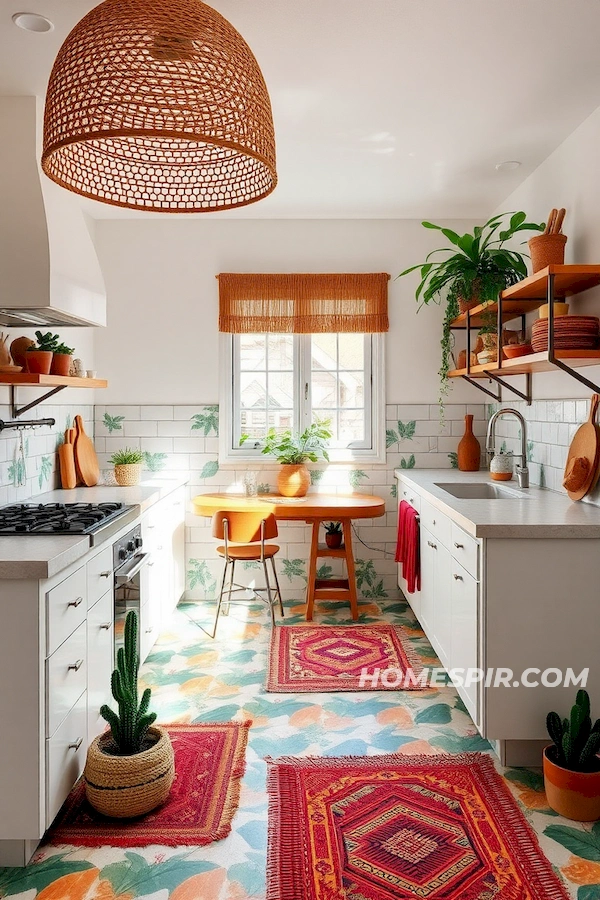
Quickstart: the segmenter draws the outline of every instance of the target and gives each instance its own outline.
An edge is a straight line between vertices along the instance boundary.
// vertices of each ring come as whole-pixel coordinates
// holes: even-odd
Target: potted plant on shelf
[[[144,455],[140,450],[127,448],[114,452],[109,461],[114,467],[114,473],[117,484],[121,486],[132,486],[140,483],[142,472],[142,463],[144,459]]]
[[[588,693],[584,690],[579,690],[569,718],[561,719],[557,712],[550,712],[547,717],[547,729],[553,743],[545,748],[543,758],[544,781],[548,804],[554,811],[567,818],[579,821],[594,821],[600,818],[600,759],[597,754],[600,749],[600,718],[593,725],[590,716],[590,702]]]
[[[481,349],[477,354],[477,359],[480,364],[485,364],[497,362],[498,358],[498,344],[497,321],[495,313],[491,310],[484,310],[481,317],[482,323],[478,331],[478,336],[481,341]]]
[[[86,796],[91,806],[103,815],[121,818],[132,818],[149,812],[167,799],[174,779],[174,752],[166,729],[154,725],[157,714],[148,712],[152,689],[146,688],[138,704],[138,686],[139,654],[137,650],[137,614],[130,609],[125,620],[124,645],[117,651],[117,666],[112,675],[111,684],[112,694],[118,705],[118,714],[107,705],[101,706],[100,713],[110,726],[110,730],[95,738],[88,750],[84,773]]]
[[[54,375],[64,376],[68,376],[74,351],[74,348],[69,347],[63,343],[58,343],[54,350],[53,354],[50,372]]]
[[[288,429],[281,431],[271,428],[267,433],[262,453],[275,455],[281,466],[277,481],[279,493],[291,498],[305,496],[310,485],[310,473],[305,464],[309,460],[316,463],[321,457],[329,461],[326,445],[331,438],[330,420],[317,420],[300,434]]]
[[[500,291],[527,276],[527,266],[523,255],[505,246],[516,234],[525,231],[544,231],[545,223],[540,225],[526,221],[526,213],[521,212],[503,213],[493,217],[483,226],[475,226],[473,232],[460,235],[452,230],[427,221],[422,222],[424,227],[441,231],[451,245],[430,252],[423,263],[412,266],[400,273],[399,278],[419,269],[421,277],[415,295],[420,306],[447,301],[442,331],[442,357],[440,369],[440,403],[443,413],[443,402],[449,388],[448,375],[452,358],[452,340],[451,323],[459,314],[482,303],[496,300]],[[442,259],[436,257],[440,253],[446,256]]]
[[[59,336],[50,332],[43,334],[39,330],[35,332],[37,340],[37,344],[33,344],[26,350],[26,358],[27,368],[30,373],[47,375],[50,374],[53,358],[53,354],[59,343]]]
[[[341,547],[343,534],[342,533],[342,526],[340,522],[331,522],[327,523],[324,523],[325,531],[325,538],[326,544],[329,549],[337,549]]]

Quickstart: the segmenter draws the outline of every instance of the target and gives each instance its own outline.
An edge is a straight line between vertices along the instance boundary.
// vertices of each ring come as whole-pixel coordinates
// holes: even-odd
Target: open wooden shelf
[[[87,388],[106,388],[108,384],[107,380],[66,376],[46,375],[27,373],[0,373],[0,385],[19,386],[62,387]]]
[[[542,352],[503,361],[501,368],[496,364],[490,363],[483,365],[472,366],[469,372],[466,368],[452,370],[448,373],[451,378],[467,376],[473,378],[486,378],[488,373],[495,375],[515,375],[556,370],[556,366],[549,361],[547,352]],[[569,365],[574,368],[589,366],[600,365],[600,350],[574,350],[555,350],[556,359],[568,361]]]

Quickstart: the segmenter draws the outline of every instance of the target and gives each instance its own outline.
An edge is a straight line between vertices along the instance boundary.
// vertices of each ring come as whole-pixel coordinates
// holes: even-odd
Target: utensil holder
[[[567,236],[563,234],[541,234],[529,239],[528,244],[531,256],[532,274],[550,265],[564,265],[565,247],[567,240]]]

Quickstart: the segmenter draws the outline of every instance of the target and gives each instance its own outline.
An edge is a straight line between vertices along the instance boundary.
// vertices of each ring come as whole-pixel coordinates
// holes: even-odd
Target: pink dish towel
[[[407,583],[407,591],[414,594],[415,590],[420,590],[420,559],[419,536],[419,520],[417,511],[407,502],[402,500],[399,507],[397,544],[395,560],[402,565],[402,574]]]

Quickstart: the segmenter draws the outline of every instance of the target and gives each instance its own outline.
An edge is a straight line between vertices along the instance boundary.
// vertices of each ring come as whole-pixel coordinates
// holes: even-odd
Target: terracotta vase
[[[563,768],[552,761],[548,754],[554,746],[550,745],[544,749],[543,760],[543,767],[546,796],[550,807],[556,812],[565,817],[576,821],[589,822],[600,819],[600,771],[590,772],[576,772]]]
[[[15,365],[22,367],[24,372],[28,372],[27,353],[29,346],[35,346],[35,342],[29,338],[25,337],[20,337],[11,342],[10,348],[10,352]]]
[[[72,360],[72,356],[67,354],[60,353],[54,353],[53,355],[51,367],[51,375],[68,376]]]
[[[341,547],[342,541],[343,536],[341,532],[335,532],[331,533],[326,533],[325,538],[326,544],[329,549],[338,549]]]
[[[34,350],[30,350],[25,353],[28,372],[35,374],[40,374],[49,375],[52,363],[53,355],[52,351]]]
[[[473,433],[473,415],[469,414],[465,416],[465,432],[457,447],[458,465],[459,470],[464,471],[478,471],[480,468],[481,456],[481,448],[479,442]]]
[[[277,479],[278,490],[281,495],[288,497],[298,497],[305,496],[310,485],[310,474],[308,469],[304,464],[292,465],[282,464]]]

